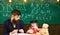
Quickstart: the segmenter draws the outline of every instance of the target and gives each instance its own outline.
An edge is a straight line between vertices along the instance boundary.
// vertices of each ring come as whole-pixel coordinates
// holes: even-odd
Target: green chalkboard
[[[3,24],[5,20],[9,19],[11,16],[11,12],[13,9],[17,9],[21,11],[22,15],[21,16],[21,20],[23,20],[25,24],[29,24],[30,20],[37,20],[38,22],[38,24],[48,23],[49,24],[60,24],[60,1],[58,2],[55,0],[27,0],[25,3],[24,0],[12,0],[11,4],[9,1],[10,0],[0,0],[0,24]]]

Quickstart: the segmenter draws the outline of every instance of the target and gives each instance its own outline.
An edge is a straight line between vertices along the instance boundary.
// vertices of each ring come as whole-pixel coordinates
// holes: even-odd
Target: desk
[[[13,34],[9,34],[12,35],[30,35],[32,34],[21,33],[17,33]]]
[[[13,34],[9,34],[12,35],[41,35],[39,33],[37,34],[32,34],[20,33],[17,33]]]

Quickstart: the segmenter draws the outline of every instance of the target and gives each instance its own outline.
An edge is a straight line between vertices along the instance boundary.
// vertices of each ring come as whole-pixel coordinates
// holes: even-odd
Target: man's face
[[[16,21],[20,19],[20,15],[16,15],[15,17],[14,15],[14,18]]]
[[[12,21],[14,24],[19,23],[20,17],[20,15],[15,15],[14,17],[13,15],[13,20]]]

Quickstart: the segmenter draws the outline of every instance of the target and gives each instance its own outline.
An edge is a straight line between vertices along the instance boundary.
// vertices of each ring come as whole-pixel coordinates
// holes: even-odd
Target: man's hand
[[[9,33],[12,34],[19,32],[18,31],[18,29],[16,29],[11,32]]]
[[[22,29],[19,30],[20,33],[24,33],[24,30]]]

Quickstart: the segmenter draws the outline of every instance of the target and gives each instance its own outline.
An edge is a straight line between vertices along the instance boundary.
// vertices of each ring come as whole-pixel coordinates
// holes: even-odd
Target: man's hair
[[[21,15],[21,12],[19,10],[13,9],[15,10],[12,10],[11,14],[15,16],[17,15]]]

